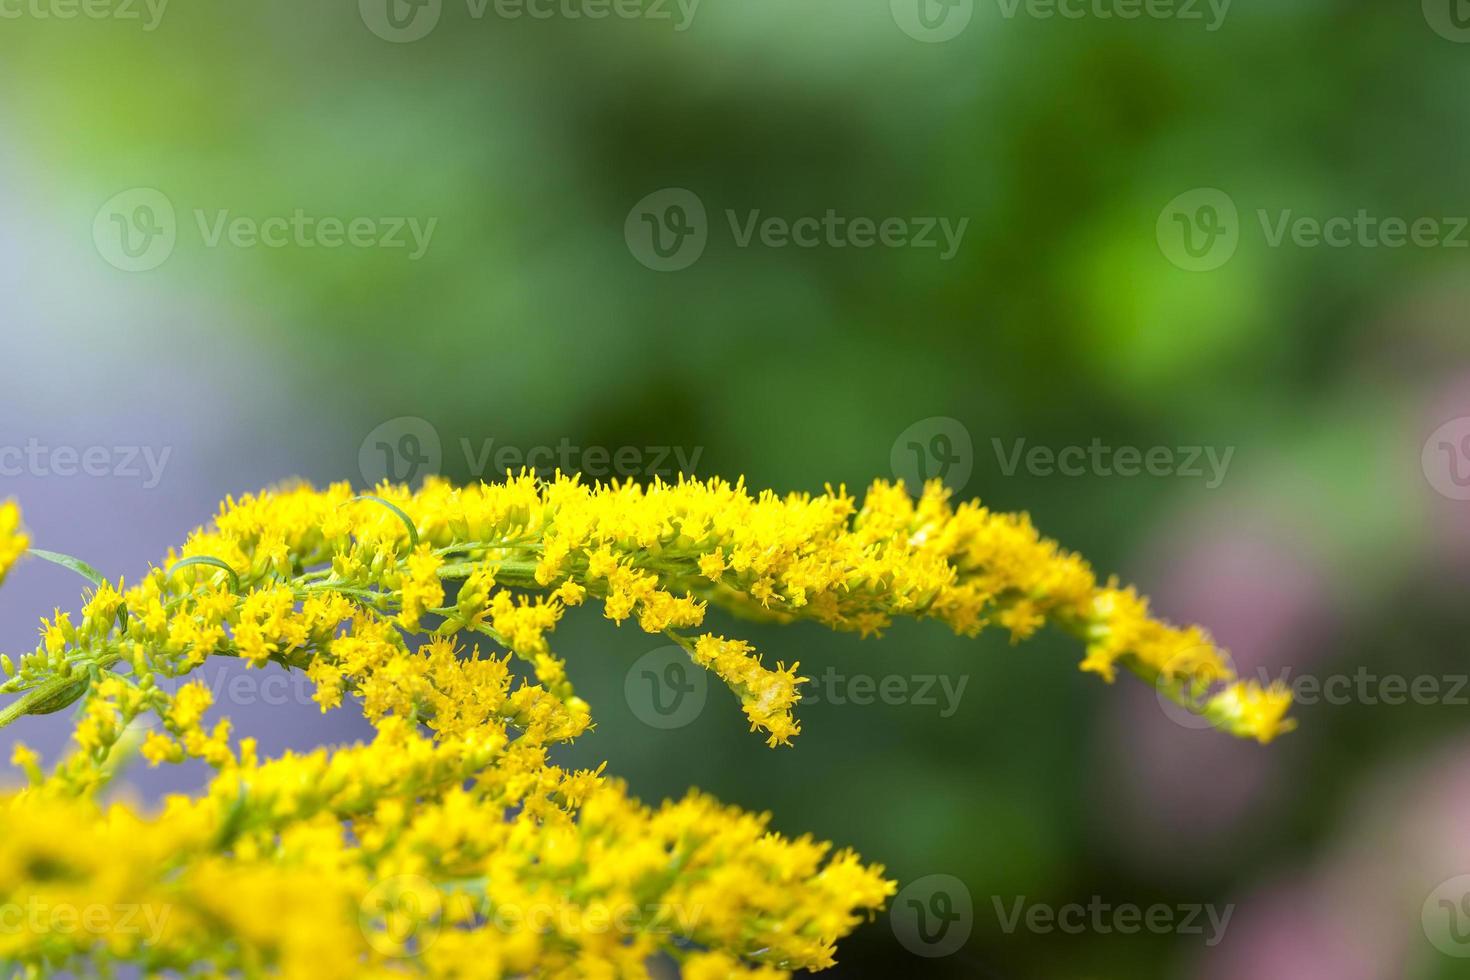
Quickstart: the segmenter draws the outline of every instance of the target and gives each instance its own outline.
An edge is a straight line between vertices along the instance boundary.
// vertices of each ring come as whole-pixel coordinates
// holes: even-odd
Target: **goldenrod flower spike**
[[[29,541],[20,524],[20,513],[18,507],[11,501],[0,502],[0,583],[4,582],[6,575],[29,546]]]
[[[997,622],[1019,640],[1052,622],[1086,642],[1084,668],[1111,680],[1120,664],[1230,733],[1265,741],[1287,728],[1288,693],[1239,682],[1205,634],[1157,623],[1134,592],[1098,583],[1085,562],[1038,535],[1024,515],[995,514],[973,502],[954,507],[936,483],[914,501],[900,484],[874,483],[860,506],[842,489],[782,497],[718,480],[591,487],[561,476],[545,484],[528,475],[460,489],[435,480],[417,492],[386,484],[361,497],[346,486],[286,488],[226,502],[215,521],[130,588],[97,582],[78,618],[58,611],[0,689],[23,695],[0,712],[0,724],[81,700],[74,753],[48,774],[24,746],[15,754],[31,788],[4,800],[8,832],[0,837],[0,893],[77,900],[88,894],[170,913],[151,933],[38,928],[0,936],[0,956],[32,966],[85,968],[126,961],[147,969],[289,975],[644,976],[653,953],[672,955],[688,977],[767,977],[831,965],[837,941],[884,904],[895,885],[850,853],[768,832],[765,820],[696,795],[650,810],[601,770],[569,772],[549,762],[549,750],[582,734],[593,721],[549,639],[566,607],[594,601],[608,618],[672,638],[735,693],[752,727],[777,746],[798,735],[799,665],[767,667],[747,643],[704,630],[708,606],[781,623],[807,618],[840,629],[876,634],[899,616],[938,619],[967,636]],[[222,718],[210,719],[211,693],[201,682],[162,686],[220,655],[307,671],[323,712],[355,699],[378,731],[372,743],[266,760]],[[133,744],[152,765],[202,759],[216,773],[202,796],[172,798],[154,819],[92,802]],[[13,505],[0,506],[0,575],[26,546]]]

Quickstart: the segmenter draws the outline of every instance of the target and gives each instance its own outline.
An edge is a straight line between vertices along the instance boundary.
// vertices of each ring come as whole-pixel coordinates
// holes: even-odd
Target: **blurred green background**
[[[65,18],[66,0],[0,0],[0,447],[149,447],[170,452],[156,485],[121,471],[71,478],[33,462],[0,473],[0,496],[20,499],[37,543],[132,577],[213,512],[219,498],[288,479],[372,481],[391,460],[473,480],[483,447],[637,448],[641,476],[675,446],[695,470],[786,491],[932,472],[997,509],[1028,509],[1041,529],[1153,595],[1163,615],[1208,626],[1252,677],[1367,678],[1298,708],[1301,730],[1265,749],[1171,721],[1147,688],[1078,674],[1076,645],[1052,634],[1013,650],[1002,635],[960,641],[932,624],[902,624],[881,639],[742,627],[771,660],[800,661],[807,676],[927,684],[936,696],[807,705],[795,748],[768,751],[721,689],[685,727],[663,731],[640,720],[628,674],[657,644],[586,609],[563,624],[559,645],[599,723],[570,758],[611,764],[647,800],[697,787],[882,861],[901,882],[953,875],[969,894],[968,937],[956,953],[922,957],[884,914],[842,947],[834,976],[1361,978],[1470,976],[1470,901],[1450,881],[1470,871],[1470,651],[1470,527],[1460,466],[1470,467],[1469,213],[1470,13],[1463,1],[1132,6],[1125,0],[1048,7],[1000,0],[809,0],[634,4],[638,16],[590,19],[597,0],[559,0],[542,19],[464,1],[102,5],[104,18]],[[957,249],[740,243],[751,216],[789,221],[827,215],[965,225]],[[299,211],[314,220],[434,223],[425,248],[323,247],[320,225],[278,248],[209,239],[220,212],[255,223]],[[1181,929],[1006,929],[1016,904],[1230,910],[1222,938]],[[1172,472],[1128,477],[1091,464],[1077,477],[1006,462],[1019,439],[1028,447],[1169,448]],[[36,617],[74,602],[76,581],[28,563],[0,594],[0,649],[28,646]],[[295,702],[234,712],[282,746],[360,735],[351,722]],[[672,231],[689,196],[699,252],[661,263],[641,229]],[[1219,481],[1178,471],[1194,446],[1232,455]],[[1388,678],[1431,678],[1437,694],[1395,705]],[[1316,241],[1300,220],[1355,219],[1336,245]],[[59,751],[67,720],[43,719],[21,737]],[[138,793],[152,797],[193,777],[138,773]],[[1424,235],[1393,247],[1383,222],[1424,220]],[[946,714],[940,680],[963,693]]]

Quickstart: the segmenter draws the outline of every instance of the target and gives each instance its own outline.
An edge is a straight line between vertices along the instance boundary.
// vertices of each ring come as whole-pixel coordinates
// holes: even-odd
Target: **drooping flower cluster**
[[[1039,535],[1024,516],[992,513],[974,502],[953,507],[937,484],[913,500],[901,485],[875,484],[860,504],[843,491],[781,497],[718,480],[610,486],[524,476],[460,489],[436,480],[417,491],[385,485],[363,498],[346,486],[288,488],[226,502],[215,521],[132,587],[100,581],[76,620],[62,612],[43,624],[41,645],[15,663],[4,657],[5,692],[25,692],[0,713],[0,723],[80,702],[75,753],[46,774],[27,749],[16,754],[32,786],[3,804],[15,832],[0,835],[0,900],[60,894],[159,912],[153,933],[32,928],[0,937],[0,957],[49,966],[111,958],[157,969],[313,974],[645,976],[652,955],[674,957],[689,977],[772,976],[831,964],[836,942],[886,901],[895,886],[850,853],[769,833],[763,819],[694,796],[650,810],[601,770],[569,772],[552,763],[548,751],[586,731],[591,716],[548,638],[567,607],[596,601],[607,618],[671,638],[733,691],[752,726],[776,746],[797,735],[798,665],[769,667],[747,643],[702,630],[709,606],[779,622],[807,619],[869,635],[901,616],[936,618],[968,636],[995,622],[1020,640],[1052,622],[1086,641],[1084,668],[1110,679],[1122,665],[1233,733],[1266,741],[1285,728],[1286,693],[1238,682],[1205,634],[1157,623],[1134,592],[1098,583],[1085,563]],[[184,678],[211,656],[307,671],[323,712],[354,699],[378,730],[372,743],[262,761],[226,718],[211,719],[209,688]],[[202,759],[216,774],[201,796],[173,798],[151,819],[92,802],[135,744],[152,765]],[[0,510],[0,573],[5,569],[6,528],[23,549],[14,510]],[[485,654],[469,638],[506,652]]]

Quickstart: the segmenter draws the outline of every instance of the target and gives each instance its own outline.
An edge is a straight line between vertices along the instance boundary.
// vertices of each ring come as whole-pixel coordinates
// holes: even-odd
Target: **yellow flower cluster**
[[[776,746],[797,735],[798,665],[767,667],[746,642],[700,631],[710,605],[748,617],[876,633],[900,616],[935,618],[969,636],[996,622],[1020,640],[1050,622],[1085,640],[1084,668],[1110,679],[1121,664],[1230,732],[1267,741],[1285,728],[1286,694],[1238,682],[1206,634],[1157,623],[1134,592],[1098,583],[1084,561],[1038,535],[1025,516],[992,513],[975,502],[952,506],[938,484],[912,499],[902,486],[876,482],[860,504],[842,490],[782,497],[719,480],[606,486],[525,476],[460,488],[434,480],[418,491],[386,484],[363,498],[346,486],[290,487],[226,502],[214,522],[131,587],[99,581],[77,619],[58,611],[18,665],[4,657],[4,692],[20,693],[0,722],[81,702],[74,753],[46,774],[27,749],[16,754],[32,786],[2,804],[17,832],[0,835],[0,902],[41,895],[58,907],[83,900],[169,911],[151,937],[43,926],[4,936],[0,956],[48,967],[127,960],[145,968],[298,975],[647,976],[652,956],[673,957],[689,977],[768,977],[831,965],[836,942],[886,902],[895,885],[850,853],[769,832],[764,818],[725,808],[699,794],[650,810],[601,770],[569,772],[551,763],[550,750],[583,734],[592,719],[548,639],[567,607],[595,601],[607,618],[671,638],[733,691],[752,726]],[[371,743],[261,761],[252,738],[235,739],[228,718],[210,720],[210,690],[186,676],[212,656],[307,673],[323,712],[353,699],[378,731]],[[92,803],[135,744],[152,765],[202,759],[215,773],[202,796],[172,798],[153,819]],[[18,514],[0,508],[0,530],[17,540]],[[484,655],[465,634],[506,651]]]
[[[3,583],[8,572],[29,546],[29,541],[21,527],[19,509],[12,501],[0,502],[0,583]]]

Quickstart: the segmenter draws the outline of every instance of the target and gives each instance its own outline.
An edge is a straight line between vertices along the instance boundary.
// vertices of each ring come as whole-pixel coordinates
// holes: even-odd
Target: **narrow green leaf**
[[[393,512],[406,527],[410,540],[411,548],[417,550],[419,543],[419,536],[413,520],[402,509],[390,502],[380,497],[372,495],[361,495],[353,498],[353,501],[370,501],[378,504]]]
[[[85,578],[98,588],[107,583],[107,579],[91,565],[75,557],[47,550],[31,548],[29,554],[69,569]],[[119,629],[126,629],[128,613],[125,605],[119,607],[117,615]]]
[[[75,572],[88,580],[94,585],[99,587],[107,581],[95,568],[80,559],[65,554],[34,548],[30,548],[29,553],[37,557],[69,569]]]
[[[221,569],[228,574],[231,584],[231,591],[237,594],[241,591],[241,583],[238,575],[231,566],[219,559],[209,556],[191,556],[177,562],[169,568],[167,574],[171,576],[180,569],[189,566],[207,566]]]

